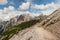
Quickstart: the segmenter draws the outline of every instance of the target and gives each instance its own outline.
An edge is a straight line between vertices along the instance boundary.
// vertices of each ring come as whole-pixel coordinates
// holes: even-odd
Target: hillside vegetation
[[[8,40],[15,34],[16,34],[21,30],[26,29],[24,28],[29,28],[30,27],[38,22],[40,22],[40,20],[32,20],[30,21],[24,22],[18,25],[13,27],[10,29],[6,31],[2,34],[2,40]]]

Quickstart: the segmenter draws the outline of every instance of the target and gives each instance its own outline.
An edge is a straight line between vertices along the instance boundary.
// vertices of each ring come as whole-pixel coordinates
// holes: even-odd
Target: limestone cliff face
[[[33,28],[30,28],[23,31],[21,31],[17,34],[13,36],[10,40],[60,40],[60,9],[59,9],[55,11],[50,15],[49,16],[49,17],[44,20],[40,23],[34,25]],[[38,27],[38,28],[37,29],[37,27]]]
[[[17,25],[23,22],[29,21],[30,20],[30,16],[27,14],[21,14],[23,15],[19,15],[11,19],[10,18],[10,22],[9,20],[5,25],[3,25],[2,29],[5,31],[15,25]]]

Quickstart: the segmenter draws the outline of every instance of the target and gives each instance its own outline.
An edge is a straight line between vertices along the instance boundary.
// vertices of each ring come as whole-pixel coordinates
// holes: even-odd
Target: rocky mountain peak
[[[15,25],[17,25],[23,22],[29,21],[30,20],[30,16],[27,14],[23,14],[19,15],[11,19],[4,25],[3,25],[2,29],[4,29],[4,31],[5,31]]]

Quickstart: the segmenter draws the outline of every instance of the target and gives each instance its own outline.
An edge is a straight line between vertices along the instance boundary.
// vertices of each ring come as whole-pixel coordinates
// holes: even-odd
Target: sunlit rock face
[[[30,16],[27,14],[21,14],[23,15],[19,15],[11,19],[4,25],[3,25],[2,29],[5,31],[13,26],[20,24],[23,22],[29,21],[30,20]]]

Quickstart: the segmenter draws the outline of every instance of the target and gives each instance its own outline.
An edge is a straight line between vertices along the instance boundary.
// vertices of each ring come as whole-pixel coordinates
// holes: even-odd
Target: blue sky
[[[9,2],[6,4],[0,5],[0,9],[4,9],[2,8],[7,7],[11,5],[15,7],[17,9],[19,6],[20,5],[25,2],[28,2],[25,0],[6,0]],[[52,2],[56,3],[56,0],[31,0],[32,2],[30,3],[35,4],[39,4],[37,5],[43,4],[47,4]],[[13,3],[15,4],[10,4]],[[57,0],[57,1],[58,1],[59,0]]]
[[[54,11],[59,8],[60,8],[60,0],[0,0],[0,18],[3,19],[11,19],[9,18],[13,17],[13,15],[18,15],[18,12],[20,14],[24,13],[28,13],[32,15],[33,14],[36,16],[43,13],[45,15],[49,15]],[[10,16],[11,16],[12,17],[10,17]]]

